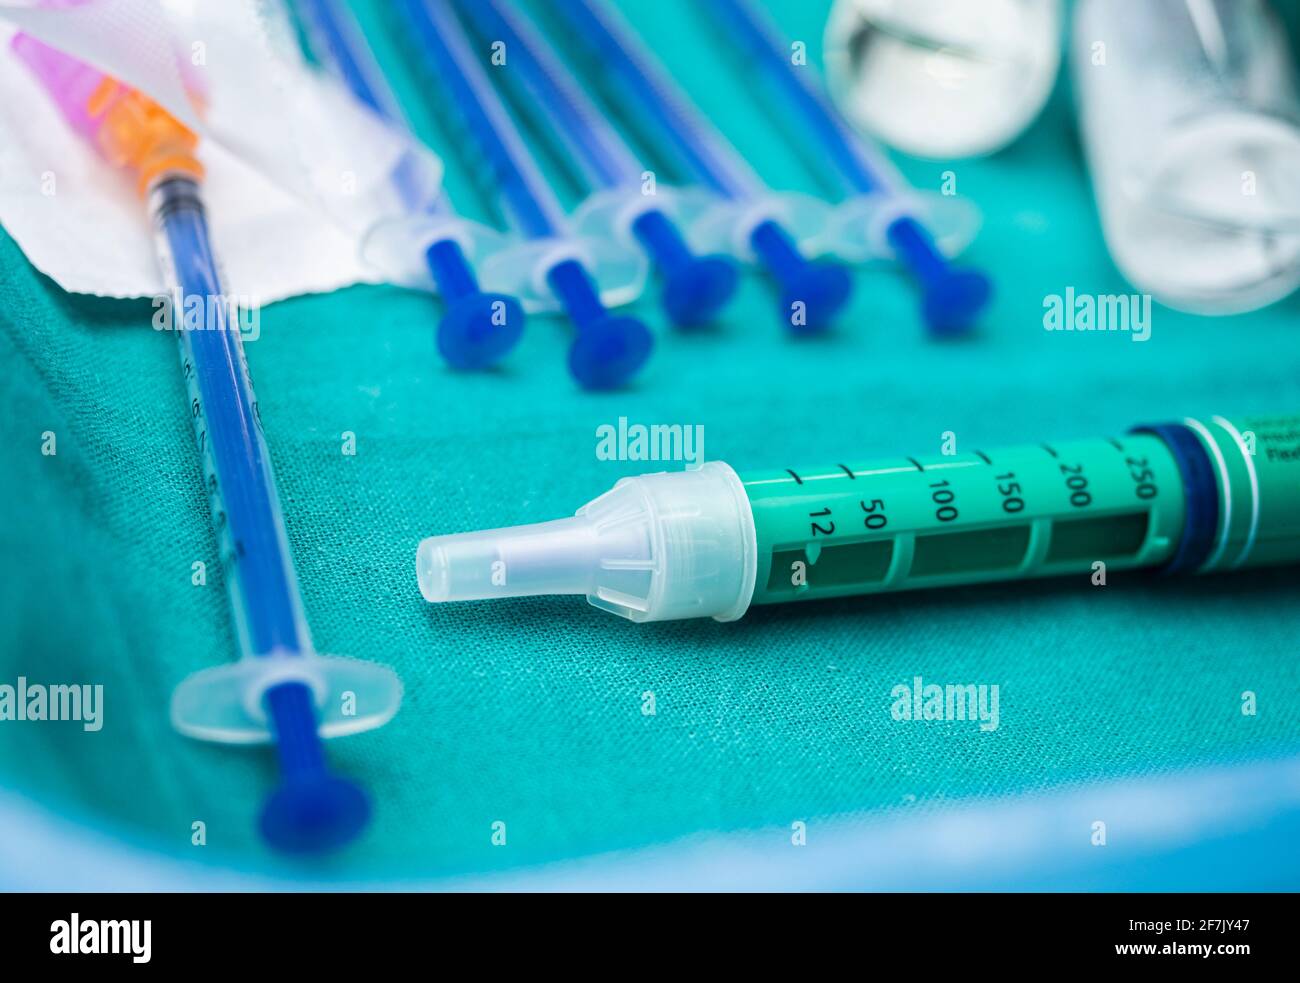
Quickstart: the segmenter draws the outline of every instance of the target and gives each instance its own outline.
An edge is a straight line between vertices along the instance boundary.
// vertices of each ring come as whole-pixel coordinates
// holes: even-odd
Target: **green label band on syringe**
[[[594,605],[640,622],[702,616],[731,621],[756,604],[1047,576],[1141,567],[1177,572],[1205,572],[1300,561],[1300,416],[1244,418],[1234,423],[1219,416],[1144,427],[1120,438],[1076,441],[958,454],[861,461],[743,473],[715,461],[697,470],[626,478],[569,518],[527,526],[428,538],[417,551],[417,576],[425,598],[436,602],[542,594],[583,594]]]
[[[905,458],[741,474],[751,504],[758,546],[758,569],[753,604],[1079,572],[1100,561],[1117,568],[1162,565],[1173,555],[1183,526],[1184,502],[1179,470],[1166,444],[1155,436],[1133,435],[1120,440],[1092,440],[945,456]]]

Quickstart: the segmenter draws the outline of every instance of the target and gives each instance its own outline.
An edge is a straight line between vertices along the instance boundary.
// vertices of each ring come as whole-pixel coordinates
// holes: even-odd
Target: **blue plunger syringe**
[[[232,319],[211,244],[201,190],[204,170],[195,156],[196,136],[145,95],[21,33],[12,44],[48,90],[69,122],[111,164],[132,171],[153,215],[159,263],[171,296],[171,307],[212,516],[241,649],[240,661],[206,669],[187,677],[172,694],[171,721],[187,736],[225,743],[276,742],[283,783],[265,804],[260,823],[263,835],[274,847],[296,853],[333,848],[353,839],[369,821],[370,804],[362,789],[327,769],[320,738],[361,732],[387,723],[401,703],[401,685],[393,671],[377,664],[316,654],[306,623],[260,418],[237,323]]]
[[[629,238],[634,235],[663,279],[662,303],[671,321],[684,327],[709,322],[733,296],[739,280],[733,261],[720,255],[698,256],[689,248],[671,215],[672,192],[656,187],[653,196],[642,193],[644,168],[619,133],[611,126],[564,65],[552,54],[545,40],[522,15],[511,12],[498,0],[462,0],[459,7],[483,39],[505,44],[504,71],[521,79],[533,106],[544,115],[597,190],[578,212],[592,217],[603,234]]]
[[[782,95],[795,114],[801,139],[815,138],[852,195],[869,198],[887,245],[919,284],[924,294],[923,311],[928,327],[937,334],[958,334],[971,328],[991,297],[991,281],[980,271],[954,268],[936,244],[934,236],[909,209],[908,197],[888,164],[847,124],[823,94],[809,67],[795,68],[788,49],[772,32],[750,0],[711,0],[699,6],[715,21],[719,34],[731,41],[744,54],[746,68],[752,66]]]
[[[243,654],[241,661],[201,671],[184,680],[172,696],[172,724],[190,736],[227,743],[276,742],[283,782],[262,811],[261,830],[272,846],[295,853],[333,848],[352,839],[367,824],[371,807],[359,786],[328,772],[320,738],[382,726],[396,711],[402,690],[396,676],[384,666],[315,654],[302,609],[270,463],[237,324],[230,324],[211,247],[198,183],[190,177],[163,175],[150,187],[150,206],[157,230],[159,256],[178,311],[194,312],[195,325],[176,325],[197,439],[203,455],[206,482]]]
[[[487,367],[497,362],[518,343],[526,317],[518,300],[505,294],[484,291],[466,253],[466,246],[479,253],[498,247],[495,233],[456,215],[444,193],[428,201],[419,186],[400,167],[394,176],[402,201],[421,235],[425,265],[447,307],[438,327],[437,342],[440,353],[452,367],[467,369]],[[296,0],[317,57],[328,61],[354,96],[375,113],[397,125],[407,126],[402,112],[357,23],[341,0]]]
[[[546,6],[591,53],[594,67],[626,109],[640,113],[649,120],[695,178],[732,204],[723,221],[735,253],[759,262],[779,285],[782,317],[803,333],[824,330],[847,301],[853,287],[850,275],[840,266],[806,259],[788,225],[816,209],[817,204],[774,194],[741,156],[695,108],[667,74],[637,42],[630,30],[616,22],[613,15],[588,0],[553,0]],[[791,319],[791,311],[803,311],[804,317]]]
[[[486,161],[517,231],[527,240],[531,251],[498,254],[493,261],[515,267],[536,295],[551,294],[572,321],[577,334],[569,353],[569,371],[586,388],[605,389],[622,385],[643,366],[653,346],[653,338],[641,320],[609,313],[598,286],[603,263],[611,269],[643,270],[644,264],[628,266],[622,255],[627,251],[613,242],[579,241],[571,235],[563,208],[539,170],[509,114],[492,87],[446,0],[402,0],[401,5],[418,43],[474,143]],[[627,278],[620,300],[629,301],[641,292],[641,278],[634,275]]]

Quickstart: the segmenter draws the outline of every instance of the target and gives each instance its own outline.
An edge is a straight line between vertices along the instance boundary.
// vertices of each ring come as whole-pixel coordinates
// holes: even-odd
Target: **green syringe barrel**
[[[753,604],[1071,573],[1089,569],[1097,561],[1115,568],[1163,565],[1173,556],[1184,522],[1185,504],[1177,463],[1161,438],[1138,434],[1119,441],[1091,440],[921,458],[917,457],[741,474],[757,533],[758,566]]]
[[[1300,415],[1193,419],[1135,429],[1122,437],[1067,442],[935,455],[745,472],[712,462],[698,470],[627,478],[567,519],[520,527],[429,538],[419,545],[417,567],[422,593],[431,601],[562,593],[585,594],[592,604],[641,622],[690,617],[739,618],[750,605],[921,588],[1137,568],[1205,572],[1300,561]]]

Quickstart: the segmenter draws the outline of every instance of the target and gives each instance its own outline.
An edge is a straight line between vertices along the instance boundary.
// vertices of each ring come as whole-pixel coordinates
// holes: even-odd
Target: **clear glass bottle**
[[[992,153],[1014,140],[1036,117],[1051,94],[1061,59],[1062,0],[836,0],[826,29],[825,56],[828,84],[841,110],[853,122],[891,146],[914,155],[931,158],[969,157]]]
[[[1264,0],[1079,0],[1075,10],[1071,57],[1081,130],[1107,245],[1117,266],[1135,287],[1171,307],[1205,314],[1226,314],[1259,308],[1282,298],[1300,285],[1300,105],[1292,55],[1280,23]]]

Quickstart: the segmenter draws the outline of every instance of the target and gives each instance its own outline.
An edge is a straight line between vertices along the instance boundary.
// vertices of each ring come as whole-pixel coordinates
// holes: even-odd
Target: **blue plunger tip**
[[[569,352],[569,366],[572,374],[585,389],[612,389],[623,385],[638,372],[645,363],[653,347],[653,337],[645,325],[637,318],[606,314],[584,324]]]
[[[849,272],[841,266],[832,263],[815,262],[804,264],[801,269],[791,273],[782,285],[781,296],[781,316],[789,321],[796,334],[819,334],[828,328],[850,297],[853,286]],[[796,303],[803,304],[803,317],[797,319],[793,317]]]
[[[523,308],[515,298],[503,294],[474,292],[450,301],[438,327],[437,340],[438,350],[447,363],[457,369],[482,369],[495,364],[517,344],[522,334],[525,318]]]
[[[323,772],[290,778],[266,801],[260,820],[261,832],[269,844],[282,852],[300,854],[320,853],[341,847],[354,839],[367,826],[371,813],[370,800],[360,787],[345,779]]]
[[[739,284],[739,273],[735,264],[723,256],[706,256],[693,259],[668,273],[665,278],[662,296],[663,308],[673,323],[683,327],[697,326],[713,321],[734,295]]]
[[[988,277],[978,271],[957,269],[951,266],[929,231],[915,217],[904,215],[894,220],[887,229],[887,236],[902,265],[911,272],[924,291],[923,315],[931,334],[938,336],[957,336],[971,329],[990,300],[993,287]]]
[[[974,270],[952,269],[926,286],[923,304],[923,315],[930,331],[937,336],[952,337],[964,334],[971,330],[990,301],[992,294],[992,283],[985,274]]]
[[[852,291],[852,280],[847,270],[835,264],[824,262],[811,262],[804,256],[794,238],[775,220],[766,220],[756,225],[750,234],[750,242],[759,260],[780,285],[780,315],[796,334],[816,334],[826,329],[847,301]]]

